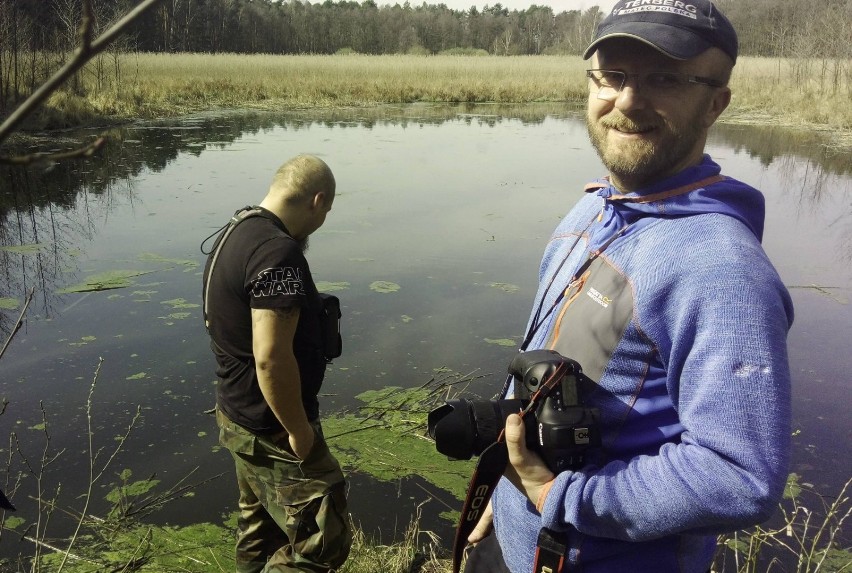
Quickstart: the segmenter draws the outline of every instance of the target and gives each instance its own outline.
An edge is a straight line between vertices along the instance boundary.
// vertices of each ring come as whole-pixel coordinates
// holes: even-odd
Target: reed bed
[[[731,80],[733,96],[729,117],[725,121],[734,121],[738,118],[749,123],[771,123],[845,131],[847,138],[852,130],[852,66],[852,60],[827,60],[744,57],[739,59]]]
[[[288,108],[362,106],[385,103],[438,102],[492,102],[515,103],[580,99],[585,85],[582,60],[554,57],[527,57],[507,58],[464,56],[385,56],[347,55],[327,56],[163,54],[135,54],[124,56],[120,64],[122,72],[118,81],[112,78],[88,99],[97,111],[119,115],[136,107],[138,115],[145,117],[176,114],[216,107],[259,107]]]
[[[149,98],[149,109],[161,102],[167,106],[240,105],[275,100],[294,106],[366,105],[374,103],[441,102],[521,102],[583,100],[587,84],[583,73],[589,62],[573,56],[412,56],[406,55],[372,56],[355,54],[328,56],[317,55],[289,56],[285,55],[131,54],[122,57],[120,82],[112,81],[101,93],[120,97],[127,90],[139,97]],[[798,112],[812,121],[827,122],[834,118],[847,128],[852,128],[852,111],[846,109],[852,93],[852,62],[788,60],[742,57],[739,62],[732,81],[736,104],[743,109],[778,110],[780,115]],[[787,104],[799,102],[792,110]]]
[[[77,124],[106,117],[119,120],[172,116],[212,109],[235,108],[294,109],[348,107],[421,102],[518,103],[583,101],[587,95],[584,70],[589,63],[576,56],[519,56],[513,57],[450,55],[425,56],[409,55],[368,56],[359,54],[327,55],[158,54],[138,53],[103,57],[97,76],[91,68],[82,74],[86,98],[60,91],[51,99],[45,124]],[[741,57],[732,78],[733,102],[721,121],[794,126],[836,131],[841,139],[852,139],[852,60],[813,60]]]

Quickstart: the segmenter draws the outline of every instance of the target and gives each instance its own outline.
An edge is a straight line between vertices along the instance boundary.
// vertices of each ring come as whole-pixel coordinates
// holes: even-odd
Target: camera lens
[[[525,404],[521,399],[491,401],[451,400],[429,413],[427,421],[429,434],[435,441],[437,450],[451,458],[462,460],[470,459],[474,455],[479,455],[485,448],[494,443],[505,425],[505,421],[508,416],[521,410]]]
[[[475,435],[475,425],[472,411],[467,400],[452,400],[430,412],[427,419],[429,435],[436,441],[436,450],[454,459],[470,459],[473,454]]]

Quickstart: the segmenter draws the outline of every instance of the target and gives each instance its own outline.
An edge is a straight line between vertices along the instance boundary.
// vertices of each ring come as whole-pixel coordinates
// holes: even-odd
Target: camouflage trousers
[[[220,431],[220,443],[230,451],[235,461],[239,495],[239,511],[236,547],[236,573],[330,573],[341,566],[348,556],[352,540],[345,494],[345,479],[338,463],[327,447],[318,421],[314,423],[316,440],[311,452],[303,461],[293,454],[286,437],[256,435],[236,424],[217,410],[217,420]]]

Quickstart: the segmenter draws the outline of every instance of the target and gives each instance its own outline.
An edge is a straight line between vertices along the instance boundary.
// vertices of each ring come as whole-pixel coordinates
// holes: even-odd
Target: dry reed
[[[359,106],[388,103],[435,102],[487,102],[508,103],[582,101],[585,97],[586,85],[583,71],[588,62],[573,56],[417,56],[405,55],[373,56],[354,54],[327,56],[320,55],[150,54],[128,54],[120,57],[120,74],[103,74],[100,90],[90,89],[87,104],[97,114],[124,117],[156,117],[174,115],[214,108],[265,108],[282,109]],[[733,103],[724,120],[792,125],[804,125],[852,131],[852,62],[796,60],[741,57],[732,79]]]

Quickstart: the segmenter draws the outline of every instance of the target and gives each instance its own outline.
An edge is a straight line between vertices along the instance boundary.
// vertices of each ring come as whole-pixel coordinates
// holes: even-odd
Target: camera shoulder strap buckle
[[[533,573],[562,573],[568,549],[565,535],[547,528],[542,528],[539,533],[534,561]]]

